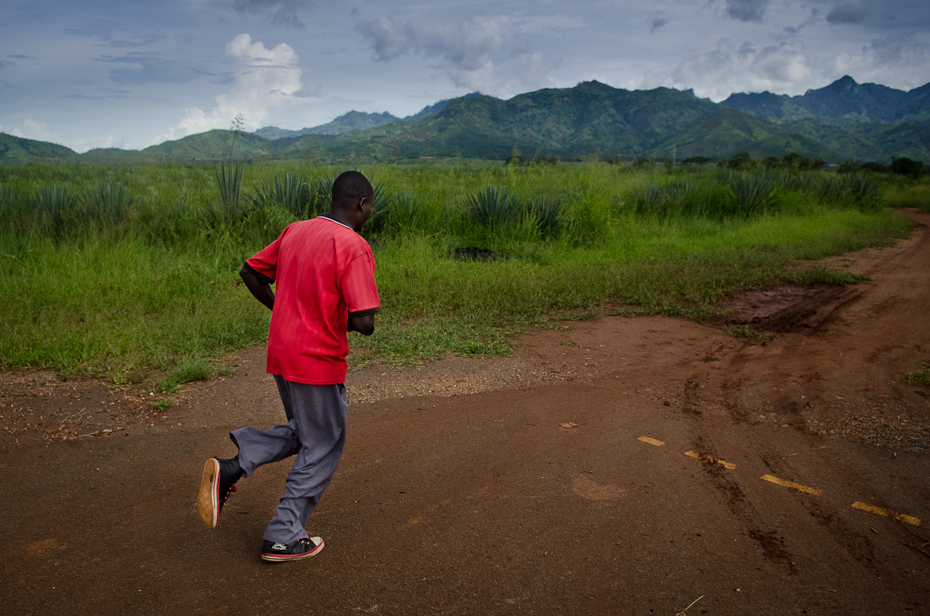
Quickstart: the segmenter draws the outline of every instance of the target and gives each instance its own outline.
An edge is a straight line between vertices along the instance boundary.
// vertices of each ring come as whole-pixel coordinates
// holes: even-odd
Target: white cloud
[[[244,33],[237,36],[226,45],[226,54],[236,62],[232,84],[227,92],[217,96],[212,110],[208,111],[195,107],[185,109],[185,118],[166,135],[161,136],[159,140],[173,139],[218,128],[229,129],[237,114],[242,114],[245,130],[252,131],[262,127],[273,110],[292,108],[307,101],[308,97],[303,95],[299,57],[289,45],[281,43],[272,49],[266,48],[262,42],[252,40],[249,34]]]
[[[875,82],[897,88],[909,89],[923,85],[927,82],[927,76],[930,72],[930,58],[925,51],[926,45],[920,43],[918,33],[902,34],[872,41],[857,53],[840,53],[828,65],[827,74],[834,79],[849,74],[859,82]]]
[[[747,41],[736,48],[730,39],[720,39],[715,50],[696,55],[685,60],[669,73],[662,75],[649,74],[638,83],[637,87],[650,88],[664,85],[681,89],[694,88],[696,95],[720,101],[734,92],[758,92],[766,90],[779,93],[798,94],[813,86],[813,72],[803,51],[798,45],[782,43],[758,49]]]
[[[449,20],[426,14],[416,14],[404,20],[387,17],[359,24],[356,28],[370,40],[374,57],[378,61],[389,62],[407,54],[414,54],[436,62],[437,68],[441,69],[457,87],[501,96],[553,85],[554,81],[548,75],[552,67],[546,63],[541,53],[535,50],[527,43],[514,39],[513,31],[518,27],[511,18],[503,16],[491,17],[478,17],[467,20]]]
[[[17,137],[56,143],[60,142],[60,137],[59,133],[49,129],[45,122],[38,122],[31,119],[25,119],[21,128],[11,130],[10,134]]]

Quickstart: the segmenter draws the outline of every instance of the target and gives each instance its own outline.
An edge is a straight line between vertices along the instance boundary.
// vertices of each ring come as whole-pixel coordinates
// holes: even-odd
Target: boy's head
[[[371,184],[364,175],[356,171],[348,171],[339,175],[335,180],[332,187],[332,210],[339,213],[349,221],[356,232],[360,232],[365,223],[370,218],[374,199],[374,192]]]

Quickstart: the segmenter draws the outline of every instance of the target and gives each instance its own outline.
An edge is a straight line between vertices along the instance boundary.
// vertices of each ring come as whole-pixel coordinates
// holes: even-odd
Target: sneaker
[[[230,494],[236,491],[235,484],[244,473],[239,465],[238,456],[230,459],[209,458],[205,465],[198,500],[198,508],[201,519],[206,528],[211,529],[217,526],[219,513]]]
[[[261,556],[262,560],[274,562],[281,562],[298,560],[314,556],[323,549],[324,543],[321,537],[310,537],[296,540],[287,544],[277,543],[268,540],[264,540]]]

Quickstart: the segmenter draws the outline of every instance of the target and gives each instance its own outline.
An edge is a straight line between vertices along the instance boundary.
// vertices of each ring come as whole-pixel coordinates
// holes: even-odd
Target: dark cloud
[[[117,24],[105,21],[94,21],[80,26],[66,28],[61,31],[68,35],[99,39],[107,47],[120,48],[143,47],[164,40],[165,36],[149,32],[117,33],[119,29]]]
[[[514,36],[512,20],[506,17],[472,18],[465,21],[425,14],[415,14],[404,20],[388,17],[359,24],[356,29],[370,42],[375,60],[388,62],[406,54],[414,54],[433,61],[460,88],[485,92],[490,94],[526,90],[552,85],[548,73],[552,68],[532,46]]]
[[[746,22],[755,21],[757,22],[762,21],[763,14],[768,6],[770,0],[727,0],[725,12],[728,17]]]
[[[506,18],[474,19],[463,21],[442,20],[429,15],[414,15],[404,21],[389,17],[383,17],[378,20],[359,24],[357,30],[367,37],[373,49],[375,60],[389,61],[407,53],[415,53],[427,58],[441,59],[459,70],[471,71],[479,69],[488,64],[491,55],[499,49],[508,35]]]
[[[654,17],[650,22],[650,32],[655,33],[659,29],[670,23],[669,19],[662,17]]]
[[[255,14],[268,14],[273,24],[303,29],[305,25],[298,16],[298,11],[313,5],[313,0],[234,0],[233,7],[237,12]]]
[[[869,12],[868,6],[863,2],[845,2],[836,6],[827,14],[826,19],[830,24],[856,24],[864,22],[868,16]]]
[[[190,83],[203,74],[200,71],[188,68],[166,58],[160,54],[152,53],[131,52],[120,56],[103,55],[94,59],[98,62],[127,65],[111,69],[109,73],[110,79],[115,83],[121,85],[139,85],[149,83],[170,83],[179,84]]]
[[[16,63],[9,61],[0,60],[0,70],[7,69],[5,68],[10,68],[16,65]]]

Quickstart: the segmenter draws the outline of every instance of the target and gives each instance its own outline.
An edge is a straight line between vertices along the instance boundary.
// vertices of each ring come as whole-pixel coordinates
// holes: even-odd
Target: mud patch
[[[822,310],[827,306],[834,303],[838,297],[848,292],[845,287],[824,284],[806,287],[789,286],[759,291],[749,291],[736,294],[725,303],[723,307],[727,314],[726,324],[732,326],[745,326],[764,331],[782,333],[820,326],[827,319],[830,311]]]
[[[601,484],[586,476],[578,474],[573,479],[572,486],[575,494],[587,500],[603,501],[604,500],[616,500],[622,498],[626,495],[626,490],[618,486],[609,484]]]
[[[795,566],[791,559],[792,556],[785,547],[784,540],[778,536],[777,531],[764,532],[757,530],[750,530],[749,536],[760,545],[766,558],[774,562],[785,564],[793,574],[795,571]]]

